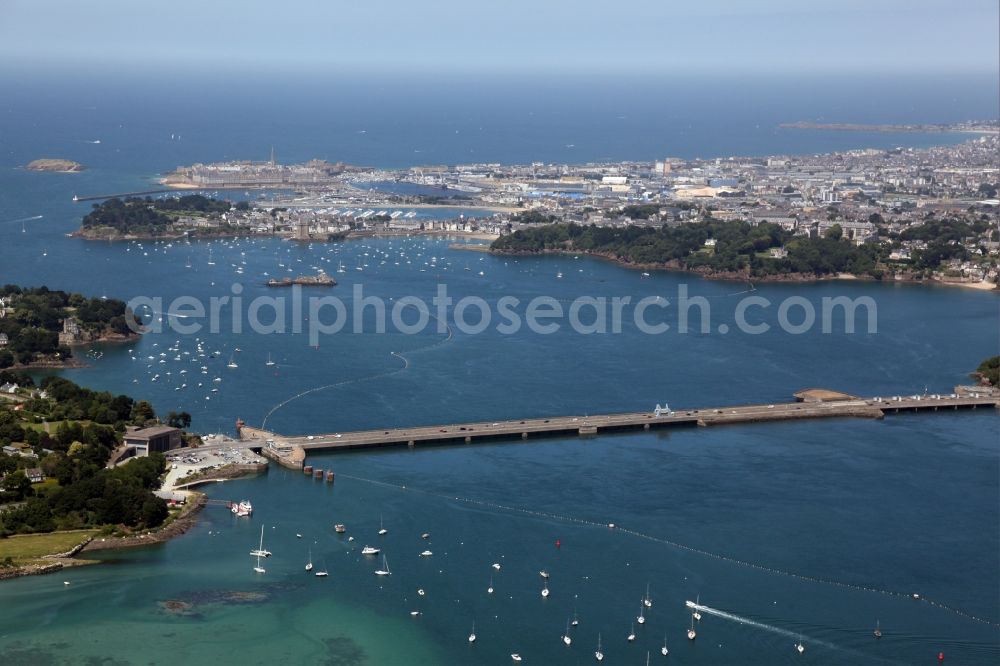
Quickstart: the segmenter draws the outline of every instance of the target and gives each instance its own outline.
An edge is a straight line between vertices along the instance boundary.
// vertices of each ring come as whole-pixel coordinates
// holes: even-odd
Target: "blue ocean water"
[[[921,663],[942,652],[958,663],[994,663],[1000,658],[998,416],[987,413],[903,415],[880,420],[783,424],[312,456],[312,463],[338,472],[336,484],[319,484],[284,470],[207,489],[212,498],[251,498],[257,508],[250,522],[210,507],[192,532],[164,546],[106,555],[109,564],[0,584],[0,648],[10,663],[167,662],[387,664],[508,663],[516,651],[529,663],[589,663],[599,635],[609,663],[643,663],[647,650],[658,661],[665,634],[671,661],[683,663]],[[305,332],[276,335],[164,331],[127,345],[105,346],[103,357],[65,375],[86,385],[151,399],[158,411],[188,410],[201,432],[230,431],[236,419],[290,433],[651,408],[657,402],[691,407],[786,400],[799,388],[821,386],[867,395],[951,391],[982,358],[999,352],[997,295],[952,288],[853,282],[756,285],[754,293],[775,303],[760,316],[774,326],[777,302],[800,295],[820,310],[823,297],[871,297],[877,306],[877,331],[845,334],[839,318],[832,333],[721,333],[750,286],[669,273],[642,276],[605,262],[568,257],[504,258],[450,248],[451,241],[421,238],[301,245],[271,239],[177,243],[90,243],[65,237],[86,209],[72,194],[140,189],[160,172],[192,161],[265,157],[273,144],[281,160],[322,158],[382,166],[468,161],[584,160],[794,152],[951,141],[965,137],[781,131],[783,121],[934,122],[996,116],[996,95],[973,81],[895,83],[879,88],[866,81],[763,86],[758,82],[604,82],[600,89],[574,82],[368,81],[230,80],[34,81],[11,77],[0,127],[0,280],[120,297],[232,296],[238,282],[243,299],[272,295],[262,284],[270,276],[345,266],[333,294],[352,307],[354,286],[391,303],[407,295],[430,301],[442,284],[453,297],[574,299],[660,296],[676,304],[681,287],[711,304],[709,331],[644,335],[627,322],[617,334],[461,332],[337,333],[312,346]],[[78,159],[91,168],[79,175],[28,173],[15,167],[42,155]],[[194,352],[197,337],[218,354],[204,377],[187,358],[158,360],[168,347]],[[358,548],[379,539],[394,574],[377,580]],[[695,642],[687,641],[685,600],[695,599],[734,618],[704,613]],[[254,577],[247,554],[264,524],[270,558],[265,578]],[[625,641],[648,583],[655,602],[634,644]],[[332,573],[323,581],[301,571],[310,550]],[[196,615],[175,617],[159,605],[169,598],[192,602]],[[569,649],[559,639],[575,611],[580,620]],[[540,569],[550,571],[552,596],[542,600]],[[355,542],[333,535],[334,522],[345,522]],[[876,643],[870,633],[877,619],[886,635]],[[375,535],[380,516],[390,534]],[[938,605],[909,599],[914,591]],[[466,641],[474,621],[478,641]]]

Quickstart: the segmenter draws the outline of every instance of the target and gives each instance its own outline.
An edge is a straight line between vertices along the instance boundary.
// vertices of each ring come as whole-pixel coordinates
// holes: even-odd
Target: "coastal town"
[[[994,286],[997,280],[1000,243],[997,152],[1000,148],[996,121],[963,125],[972,138],[957,144],[927,148],[867,149],[816,155],[780,155],[758,158],[683,159],[666,157],[648,162],[507,165],[487,163],[380,170],[314,160],[302,165],[282,165],[274,161],[201,164],[179,169],[162,181],[169,187],[205,191],[264,189],[252,202],[207,216],[182,216],[178,226],[194,233],[267,234],[308,241],[381,234],[434,233],[472,234],[491,239],[548,224],[569,224],[616,228],[671,228],[704,221],[739,222],[751,227],[769,222],[797,238],[817,238],[835,234],[855,245],[883,248],[881,262],[891,275],[910,275],[914,258],[939,241],[949,247],[929,270],[919,276],[949,283]],[[778,260],[788,253],[781,246],[768,248],[769,255]],[[948,228],[937,238],[929,222],[944,222]],[[433,206],[439,214],[433,219],[418,213]],[[707,237],[704,249],[711,251],[715,240]]]

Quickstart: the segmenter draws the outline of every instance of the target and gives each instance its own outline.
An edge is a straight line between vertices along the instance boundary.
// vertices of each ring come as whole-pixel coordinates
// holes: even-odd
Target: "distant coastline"
[[[610,261],[623,268],[644,271],[654,270],[694,274],[702,278],[712,280],[763,283],[811,283],[844,280],[860,280],[872,282],[954,286],[986,291],[999,291],[998,285],[988,282],[981,282],[916,278],[902,273],[893,275],[888,275],[881,279],[868,275],[858,275],[844,272],[822,275],[811,273],[791,273],[750,275],[745,272],[712,270],[706,267],[687,268],[679,262],[651,263],[638,263],[630,262],[616,255],[582,250],[564,250],[548,249],[536,252],[503,250],[494,249],[483,246],[452,244],[451,249],[484,252],[498,256],[530,256],[553,255],[575,256],[580,255]]]
[[[897,133],[932,133],[961,132],[983,134],[1000,134],[1000,127],[996,123],[986,122],[946,124],[874,124],[852,123],[828,123],[805,121],[787,123],[782,123],[778,126],[783,129],[795,129],[845,131],[859,131]]]

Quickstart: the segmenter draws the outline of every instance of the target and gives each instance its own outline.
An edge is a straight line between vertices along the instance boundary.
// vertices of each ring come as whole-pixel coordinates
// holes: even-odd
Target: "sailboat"
[[[541,592],[541,596],[544,598],[548,597],[550,593],[548,588],[547,585],[547,580],[544,584],[543,589]]]
[[[207,263],[207,265],[213,266],[216,264],[215,263],[212,257],[212,250],[210,247],[209,252],[209,257]]]
[[[630,632],[628,636],[627,637],[627,641],[631,642],[635,641],[636,637],[634,630],[634,622],[631,626]]]
[[[380,528],[378,532],[380,536],[387,534],[387,529],[384,528],[383,523],[382,517],[380,514]]]
[[[645,606],[641,604],[640,609],[640,615],[636,618],[637,622],[641,625],[645,623],[645,619],[644,614]]]
[[[600,662],[604,660],[604,655],[601,648],[601,636],[599,633],[598,639],[598,643],[597,648],[594,654],[596,661]]]
[[[261,531],[260,544],[258,549],[251,550],[250,553],[252,556],[263,557],[269,557],[271,554],[271,552],[263,549],[263,535],[264,527],[262,524]]]
[[[493,594],[494,590],[493,583],[493,578],[491,575],[489,586],[487,589],[488,594]]]
[[[687,632],[687,636],[689,640],[695,640],[697,634],[694,628],[694,622],[695,620],[692,614],[691,622],[691,626]]]
[[[265,365],[269,367],[275,365],[275,362],[272,360],[270,352],[268,354],[268,358],[265,364]]]
[[[313,564],[311,558],[311,548],[309,551],[309,558],[307,563],[305,566],[305,571],[310,572],[313,568]]]
[[[316,571],[314,575],[317,577],[327,577],[328,575],[327,569],[325,564],[325,560],[324,559],[322,569],[318,571]]]
[[[476,640],[475,627],[475,621],[472,626],[472,630],[469,636],[468,637],[468,641],[470,644],[475,642]]]
[[[375,571],[375,575],[380,576],[387,576],[392,574],[387,564],[387,560],[385,555],[383,553],[383,568]]]
[[[572,639],[570,635],[569,628],[569,619],[567,621],[565,632],[562,638],[565,645],[570,646],[572,642]]]
[[[879,621],[877,620],[876,624],[876,628],[874,629],[873,634],[876,639],[880,639],[882,637],[882,633],[880,627]]]
[[[265,551],[263,549],[263,538],[264,526],[262,525],[261,529],[261,533],[259,546],[257,550],[251,553],[256,555],[257,561],[254,571],[259,574],[265,573],[266,571],[261,565],[261,559],[262,555]]]
[[[236,363],[233,355],[231,355],[230,359],[227,365],[228,368],[233,369],[238,368],[238,364]]]
[[[700,604],[700,595],[696,596],[695,608],[693,612],[693,619],[699,621],[703,618],[697,608]]]
[[[643,603],[646,608],[651,608],[652,604],[650,593],[650,587],[648,583],[647,584],[646,593],[644,598]]]
[[[340,261],[338,266],[337,273],[345,273],[347,269],[345,269],[342,261]]]
[[[665,633],[664,642],[664,643],[660,650],[660,651],[663,656],[668,656],[669,652],[667,645],[667,638]]]
[[[800,638],[795,647],[795,648],[799,654],[800,654],[804,653],[805,649],[805,648],[801,641],[801,636]]]

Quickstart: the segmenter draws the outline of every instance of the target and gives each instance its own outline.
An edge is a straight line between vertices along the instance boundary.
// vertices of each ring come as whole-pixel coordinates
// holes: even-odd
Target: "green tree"
[[[3,483],[5,491],[13,496],[15,501],[19,501],[31,496],[33,491],[30,480],[28,479],[23,470],[18,469],[11,473],[4,479]]]
[[[144,425],[149,422],[155,420],[155,413],[151,405],[148,401],[143,400],[136,403],[132,408],[131,419],[134,424],[140,426]]]
[[[983,361],[978,367],[976,373],[981,377],[989,382],[993,386],[1000,386],[1000,356],[994,356]]]
[[[189,427],[191,423],[191,415],[186,412],[176,412],[172,411],[168,413],[166,420],[168,426],[184,429]]]
[[[827,238],[833,240],[841,240],[843,236],[843,230],[840,224],[835,224],[826,230],[824,236]]]

